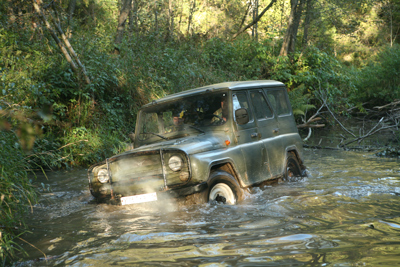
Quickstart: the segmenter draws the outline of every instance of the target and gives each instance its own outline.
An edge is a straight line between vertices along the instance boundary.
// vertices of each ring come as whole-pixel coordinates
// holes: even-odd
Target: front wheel
[[[240,187],[235,178],[230,174],[226,172],[221,172],[219,171],[212,174],[209,179],[209,186],[208,201],[214,201],[221,202],[225,204],[234,205],[239,201],[243,200],[244,196],[243,191]]]

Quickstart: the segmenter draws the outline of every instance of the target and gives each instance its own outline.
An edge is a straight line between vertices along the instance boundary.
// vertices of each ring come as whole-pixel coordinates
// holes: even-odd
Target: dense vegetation
[[[295,113],[299,122],[311,116],[324,100],[335,112],[349,115],[349,109],[364,112],[377,105],[384,105],[400,98],[400,51],[397,36],[400,26],[400,0],[356,1],[334,0],[270,0],[261,1],[213,0],[155,1],[123,0],[118,1],[92,0],[40,1],[7,0],[0,4],[0,212],[0,256],[3,264],[13,259],[15,237],[24,230],[22,216],[36,200],[36,192],[28,178],[28,170],[63,168],[88,165],[125,149],[129,134],[134,128],[136,112],[141,105],[168,94],[208,84],[230,80],[271,79],[282,81],[287,85]],[[62,48],[69,46],[62,39],[64,33],[78,57],[69,50],[62,53],[54,35],[58,36]]]

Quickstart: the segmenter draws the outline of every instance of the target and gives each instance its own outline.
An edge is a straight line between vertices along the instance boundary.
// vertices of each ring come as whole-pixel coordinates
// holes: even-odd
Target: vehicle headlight
[[[169,159],[168,164],[168,165],[171,170],[176,172],[181,170],[183,165],[183,161],[181,157],[177,156],[173,156]]]
[[[109,181],[109,177],[108,172],[106,169],[103,169],[99,170],[99,171],[97,175],[97,179],[98,179],[100,183],[105,183]]]

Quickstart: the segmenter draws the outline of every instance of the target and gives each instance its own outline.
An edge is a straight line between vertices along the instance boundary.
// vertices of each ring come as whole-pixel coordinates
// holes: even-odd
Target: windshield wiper
[[[163,139],[168,140],[170,140],[168,138],[156,133],[150,132],[145,133],[148,134],[152,134],[157,136]]]
[[[195,129],[203,133],[205,133],[205,131],[193,125],[186,125],[189,126],[191,128]]]

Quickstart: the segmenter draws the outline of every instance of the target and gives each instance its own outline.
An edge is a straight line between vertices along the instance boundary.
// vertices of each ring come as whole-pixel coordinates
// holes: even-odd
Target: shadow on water
[[[220,204],[208,204],[178,208],[173,201],[156,205],[152,203],[135,206],[113,206],[93,203],[87,187],[86,170],[65,171],[50,173],[48,181],[39,177],[38,182],[49,183],[53,192],[45,193],[29,219],[31,234],[22,237],[46,254],[47,262],[42,253],[26,244],[21,244],[30,256],[23,256],[18,266],[108,266],[112,265],[127,266],[194,266],[356,266],[393,266],[398,264],[400,249],[400,171],[398,160],[381,159],[365,153],[323,150],[305,150],[309,176],[300,182],[281,184],[253,190],[242,203],[233,207]]]

